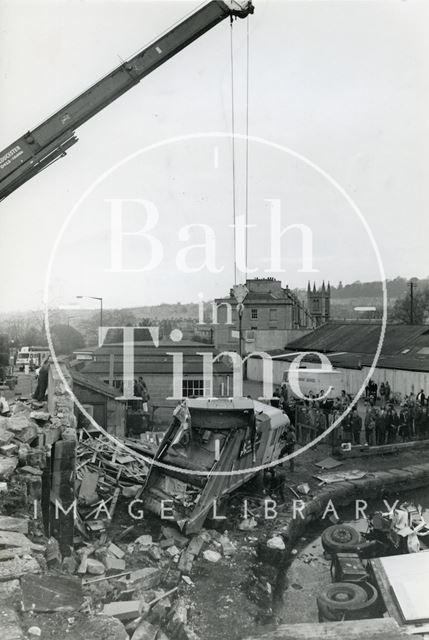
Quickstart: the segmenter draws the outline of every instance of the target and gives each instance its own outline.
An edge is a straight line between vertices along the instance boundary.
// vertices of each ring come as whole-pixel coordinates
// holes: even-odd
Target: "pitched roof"
[[[380,337],[381,329],[381,323],[337,322],[328,322],[310,333],[295,340],[287,345],[287,350],[314,351],[326,353],[340,351],[361,354],[375,354]],[[385,356],[402,355],[409,354],[414,351],[416,352],[425,346],[429,346],[429,325],[415,325],[387,324],[381,353]]]
[[[117,389],[106,384],[97,378],[93,376],[89,376],[82,373],[73,368],[70,368],[70,372],[73,380],[73,384],[87,388],[99,393],[108,397],[115,398],[121,395],[121,392]]]
[[[289,343],[284,351],[276,350],[269,353],[272,357],[291,361],[296,353],[304,351],[326,353],[333,366],[349,368],[359,368],[372,365],[376,353],[381,332],[381,324],[372,322],[367,323],[351,322],[330,322],[309,333]],[[385,336],[377,366],[387,368],[427,372],[429,371],[429,325],[411,325],[387,324]],[[307,356],[307,360],[312,361],[311,356]],[[317,355],[312,359],[317,361]]]
[[[167,359],[134,359],[134,375],[137,376],[147,374],[167,374],[171,376],[173,373],[173,358]],[[91,374],[104,375],[108,378],[109,370],[109,360],[90,361],[83,369],[85,374]],[[183,374],[203,374],[203,358],[183,359]],[[213,365],[213,374],[232,374],[232,368],[221,362],[215,362]],[[114,375],[119,376],[123,374],[123,361],[121,357],[114,360]]]

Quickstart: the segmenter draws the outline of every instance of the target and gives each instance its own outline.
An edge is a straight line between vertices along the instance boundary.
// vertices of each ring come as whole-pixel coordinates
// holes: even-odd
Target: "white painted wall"
[[[372,376],[373,380],[378,384],[388,381],[393,392],[398,392],[403,395],[408,394],[413,390],[415,394],[422,388],[427,395],[429,391],[429,372],[418,372],[384,368],[385,367],[377,367]],[[369,372],[370,367],[364,367],[361,369],[355,369],[337,368],[334,370],[340,373],[336,386],[339,390],[344,389],[353,394],[357,393]],[[249,358],[248,363],[247,373],[249,380],[262,382],[262,360],[255,358]],[[280,385],[284,378],[284,373],[288,371],[290,363],[280,360],[273,360],[273,381],[274,385]],[[312,363],[311,368],[318,368],[317,363]],[[326,385],[320,388],[325,388],[330,385]]]

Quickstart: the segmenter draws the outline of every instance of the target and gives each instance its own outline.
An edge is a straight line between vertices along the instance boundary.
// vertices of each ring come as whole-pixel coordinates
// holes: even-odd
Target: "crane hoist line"
[[[29,131],[0,152],[0,201],[57,159],[64,156],[69,148],[79,140],[74,133],[77,128],[134,86],[143,78],[205,33],[227,18],[245,18],[255,11],[251,0],[212,0],[182,20],[131,58],[127,60],[32,130]]]

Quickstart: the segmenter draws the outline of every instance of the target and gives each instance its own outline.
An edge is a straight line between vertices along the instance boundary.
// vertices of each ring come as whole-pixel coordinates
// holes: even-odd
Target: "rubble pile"
[[[46,463],[46,454],[45,437],[54,437],[49,427],[44,426],[50,424],[50,414],[45,411],[34,410],[34,405],[39,405],[43,403],[26,403],[19,401],[12,405],[9,417],[0,416],[0,513],[14,513],[27,505],[29,509],[34,502],[40,499],[41,491],[41,479]]]
[[[119,497],[122,496],[127,499],[135,497],[141,490],[148,473],[148,466],[140,459],[127,452],[122,452],[115,444],[101,434],[98,438],[90,437],[88,433],[83,431],[88,437],[80,439],[77,446],[76,487],[80,520],[78,524],[79,531],[85,536],[100,532],[105,530],[105,523],[107,519],[112,519]]]
[[[227,535],[213,530],[204,530],[190,538],[183,536],[176,528],[164,526],[157,540],[146,532],[130,542],[107,540],[105,535],[91,543],[83,543],[81,547],[62,563],[62,570],[67,569],[72,578],[81,578],[83,600],[79,609],[91,616],[98,615],[114,618],[123,625],[128,637],[138,640],[155,637],[167,640],[196,640],[196,635],[189,626],[190,592],[195,587],[190,574],[194,563],[198,558],[204,563],[218,562],[223,559],[230,563],[230,557],[236,552],[236,548]]]

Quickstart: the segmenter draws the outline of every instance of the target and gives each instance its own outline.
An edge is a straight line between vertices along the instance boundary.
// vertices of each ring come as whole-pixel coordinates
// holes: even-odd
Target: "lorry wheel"
[[[324,589],[317,599],[318,610],[319,614],[319,621],[336,621],[346,619],[353,619],[357,620],[366,619],[378,616],[378,593],[375,587],[366,581],[358,584],[352,583],[335,583]]]
[[[348,525],[332,525],[323,531],[321,538],[323,548],[329,553],[339,553],[347,551],[350,551],[360,543],[360,534],[352,527]]]
[[[371,583],[367,582],[363,582],[359,584],[365,590],[367,598],[365,602],[356,612],[357,613],[356,618],[363,619],[373,617],[377,617],[379,595],[377,590]]]
[[[319,617],[327,621],[334,621],[343,619],[348,614],[352,614],[354,610],[358,610],[364,605],[367,600],[367,594],[363,587],[353,583],[340,582],[333,583],[324,588],[320,595],[317,598]]]

